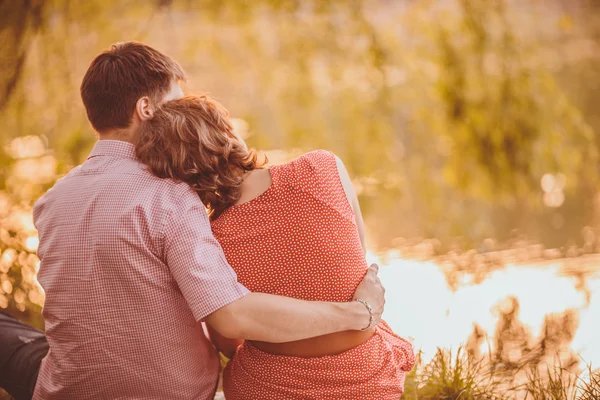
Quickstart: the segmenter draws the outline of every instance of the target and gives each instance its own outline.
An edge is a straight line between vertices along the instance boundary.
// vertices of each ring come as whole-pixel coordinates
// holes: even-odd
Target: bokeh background
[[[600,361],[600,222],[600,195],[598,182],[600,149],[600,2],[593,0],[254,0],[168,0],[134,1],[3,0],[0,9],[0,309],[41,329],[44,295],[35,278],[40,263],[35,254],[38,242],[31,216],[32,205],[60,176],[85,159],[97,138],[86,120],[78,86],[92,58],[115,41],[135,40],[147,43],[177,59],[190,76],[185,92],[209,92],[230,109],[236,128],[250,145],[265,151],[272,163],[281,163],[311,149],[326,148],[343,159],[355,183],[367,226],[371,260],[380,263],[388,292],[387,318],[400,335],[412,337],[423,361],[408,383],[407,398],[434,399],[460,392],[467,386],[478,388],[471,398],[486,398],[513,387],[536,398],[584,398],[586,384],[599,378],[589,366]],[[550,392],[556,379],[567,397],[535,397]]]

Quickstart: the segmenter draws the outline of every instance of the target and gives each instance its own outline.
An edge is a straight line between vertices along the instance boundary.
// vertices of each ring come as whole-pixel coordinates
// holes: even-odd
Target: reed
[[[416,367],[406,377],[404,400],[507,400],[511,399],[530,400],[600,400],[600,370],[594,370],[589,363],[583,371],[574,371],[570,368],[563,368],[558,361],[556,365],[539,364],[525,365],[515,369],[513,373],[507,375],[497,363],[486,357],[477,359],[461,347],[457,351],[438,349],[434,358],[428,364],[423,365],[421,354],[418,354]],[[525,378],[523,383],[515,384],[515,377],[520,375]]]

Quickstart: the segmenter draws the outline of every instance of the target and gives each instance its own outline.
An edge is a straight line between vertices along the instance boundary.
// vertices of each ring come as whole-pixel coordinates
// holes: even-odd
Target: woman
[[[139,135],[138,156],[156,175],[185,182],[195,189],[208,209],[214,235],[220,243],[229,262],[238,275],[238,280],[250,290],[316,301],[349,301],[366,271],[363,223],[357,199],[345,168],[338,158],[326,151],[310,152],[286,164],[264,168],[264,162],[235,135],[227,112],[221,104],[206,96],[188,96],[165,103]],[[224,390],[227,399],[275,400],[312,399],[399,399],[402,393],[405,375],[414,365],[414,354],[410,344],[394,334],[386,323],[361,331],[343,332],[291,343],[245,342],[238,347],[239,342],[224,338],[211,330],[211,338],[219,350],[233,357],[224,372]]]

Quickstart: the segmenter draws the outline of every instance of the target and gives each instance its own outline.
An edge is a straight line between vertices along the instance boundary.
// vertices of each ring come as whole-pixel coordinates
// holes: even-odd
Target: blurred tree
[[[179,60],[190,76],[189,87],[211,92],[229,108],[233,117],[243,119],[249,127],[249,143],[285,158],[318,147],[333,150],[344,160],[355,180],[370,233],[371,246],[376,249],[403,243],[398,237],[435,237],[447,241],[460,235],[470,244],[488,236],[504,238],[516,226],[531,236],[561,244],[576,236],[590,215],[596,190],[599,137],[595,109],[597,70],[592,62],[573,62],[557,72],[547,54],[555,52],[560,60],[578,59],[561,53],[566,45],[595,34],[577,29],[580,16],[560,20],[560,14],[540,5],[547,14],[536,14],[536,2],[467,0],[402,2],[349,0],[337,1],[233,1],[199,0],[109,1],[25,0],[0,2],[0,63],[3,73],[0,79],[0,191],[9,201],[5,215],[30,210],[33,202],[56,178],[84,159],[95,141],[79,97],[79,83],[91,59],[115,41],[136,40],[147,42]],[[11,293],[2,292],[14,310],[19,308],[13,297],[33,260],[26,245],[32,234],[28,222],[15,229],[11,221],[0,219],[0,232],[7,232],[1,250],[12,261],[0,279],[12,281]],[[23,136],[41,137],[46,152],[21,157],[13,150],[14,139]],[[27,182],[27,173],[42,176],[42,181]],[[566,44],[553,38],[562,38],[561,28],[570,35]],[[586,22],[599,14],[589,11]],[[548,194],[539,185],[544,177]],[[26,165],[43,165],[33,170]]]
[[[0,4],[0,71],[3,71],[0,75],[0,110],[7,103],[16,87],[18,81],[22,76],[25,59],[32,39],[35,33],[40,27],[42,23],[42,7],[45,0],[26,0],[18,1],[2,0]]]
[[[546,172],[566,174],[570,187],[576,188],[581,179],[591,180],[595,177],[594,168],[588,168],[597,162],[597,149],[592,145],[593,131],[555,83],[550,71],[528,59],[529,47],[518,40],[509,22],[510,18],[504,1],[490,3],[480,0],[460,0],[462,15],[459,20],[439,25],[437,34],[439,75],[437,89],[445,110],[430,117],[443,119],[438,135],[447,137],[451,147],[445,172],[447,179],[459,188],[500,200],[528,197],[539,192],[540,179]]]
[[[471,239],[481,238],[484,234],[503,238],[515,227],[535,237],[546,235],[544,239],[578,235],[582,225],[590,216],[590,187],[596,187],[598,148],[594,142],[594,131],[557,83],[551,69],[543,63],[540,56],[546,43],[528,39],[535,36],[534,21],[519,8],[506,1],[461,0],[450,3],[421,2],[408,22],[412,34],[421,38],[412,46],[413,58],[420,61],[408,75],[421,79],[416,85],[421,88],[419,95],[414,97],[415,118],[410,127],[414,140],[408,143],[408,153],[417,154],[422,158],[408,167],[419,184],[411,188],[416,203],[427,203],[424,219],[431,224],[434,237],[465,235]],[[540,183],[547,173],[561,181],[560,198],[549,207]],[[545,221],[557,221],[558,216],[566,222],[548,226]],[[433,20],[438,21],[435,25],[426,23]]]

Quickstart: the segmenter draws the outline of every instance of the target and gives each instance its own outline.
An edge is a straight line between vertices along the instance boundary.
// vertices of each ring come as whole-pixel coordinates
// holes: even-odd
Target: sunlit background
[[[598,184],[600,149],[600,3],[592,0],[359,0],[253,1],[183,0],[121,1],[15,0],[0,3],[0,309],[41,329],[44,295],[35,278],[40,263],[35,254],[38,242],[30,211],[35,200],[72,167],[84,161],[95,141],[79,96],[79,84],[91,59],[114,42],[132,39],[145,42],[177,59],[189,75],[186,92],[210,92],[231,111],[236,128],[249,144],[266,152],[272,163],[281,163],[311,149],[328,148],[344,160],[357,188],[368,231],[369,259],[379,263],[388,292],[387,319],[399,335],[413,338],[416,349],[422,350],[420,371],[435,359],[438,348],[482,359],[519,384],[530,375],[522,371],[532,366],[559,366],[574,375],[600,362],[600,193]],[[417,389],[427,385],[413,376]]]

